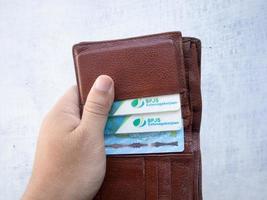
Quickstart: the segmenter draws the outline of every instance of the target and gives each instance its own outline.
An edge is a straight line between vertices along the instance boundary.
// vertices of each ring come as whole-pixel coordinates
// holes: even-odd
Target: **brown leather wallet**
[[[201,179],[201,160],[199,135],[201,118],[201,111],[202,107],[201,102],[200,79],[201,44],[199,39],[188,37],[182,37],[181,32],[169,32],[164,33],[118,40],[95,42],[83,42],[73,46],[73,54],[80,99],[81,107],[84,105],[88,93],[95,79],[102,74],[107,74],[113,78],[115,85],[115,100],[119,100],[152,96],[180,93],[185,136],[185,148],[183,152],[175,153],[169,153],[137,155],[115,155],[107,157],[107,169],[105,179],[101,188],[95,198],[96,199],[120,200],[143,199],[163,199],[202,200]]]

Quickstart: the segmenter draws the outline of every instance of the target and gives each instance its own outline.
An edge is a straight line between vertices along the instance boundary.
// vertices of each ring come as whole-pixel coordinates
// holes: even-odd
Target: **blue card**
[[[174,131],[157,132],[143,133],[118,134],[111,134],[105,135],[105,144],[106,154],[110,155],[119,154],[138,154],[159,153],[180,152],[184,151],[184,131],[182,127],[180,130]]]

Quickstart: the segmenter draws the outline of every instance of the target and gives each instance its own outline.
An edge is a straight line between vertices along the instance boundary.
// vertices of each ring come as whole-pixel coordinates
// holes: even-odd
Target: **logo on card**
[[[146,125],[146,120],[142,118],[135,118],[137,119],[133,120],[133,125],[136,127],[142,127]]]
[[[131,101],[131,106],[134,108],[141,108],[146,106],[146,107],[163,106],[177,104],[177,103],[176,99],[175,101],[162,101],[158,98],[147,98],[143,99],[139,98],[140,99],[135,99]]]
[[[140,127],[149,126],[147,127],[154,126],[162,126],[175,125],[180,123],[176,121],[163,121],[159,118],[161,117],[153,117],[144,119],[143,117],[141,117],[134,119],[133,122],[132,122],[135,127]]]
[[[144,101],[141,99],[135,99],[131,102],[131,106],[135,108],[140,108],[144,106]]]

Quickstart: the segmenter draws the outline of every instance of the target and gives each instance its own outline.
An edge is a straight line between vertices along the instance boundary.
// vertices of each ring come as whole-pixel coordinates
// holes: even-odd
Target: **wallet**
[[[158,199],[201,200],[202,198],[201,174],[200,131],[201,115],[202,105],[201,101],[200,78],[201,54],[201,43],[199,39],[191,37],[182,37],[181,32],[169,32],[163,33],[117,40],[90,42],[81,42],[73,46],[73,55],[80,100],[80,106],[83,107],[90,89],[97,77],[102,74],[109,75],[114,80],[115,92],[115,100],[123,100],[135,98],[165,95],[179,93],[180,97],[184,132],[184,152],[168,153],[135,154],[127,155],[107,155],[107,166],[105,179],[99,191],[95,197],[98,200],[138,200],[149,199],[154,200]]]

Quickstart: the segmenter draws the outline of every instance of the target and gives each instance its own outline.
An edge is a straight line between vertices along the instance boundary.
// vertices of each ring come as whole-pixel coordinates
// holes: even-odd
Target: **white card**
[[[113,134],[123,134],[138,133],[167,131],[171,131],[180,130],[183,126],[182,121],[181,110],[176,111],[163,112],[144,114],[140,114],[121,116],[113,116],[108,118],[105,129],[105,133],[106,135]]]
[[[162,112],[171,111],[175,111],[179,110],[181,106],[180,99],[180,94],[172,94],[170,95],[165,95],[159,96],[149,97],[134,99],[130,99],[119,101],[115,101],[113,104],[109,114],[111,116],[131,115],[136,114],[151,113]]]

